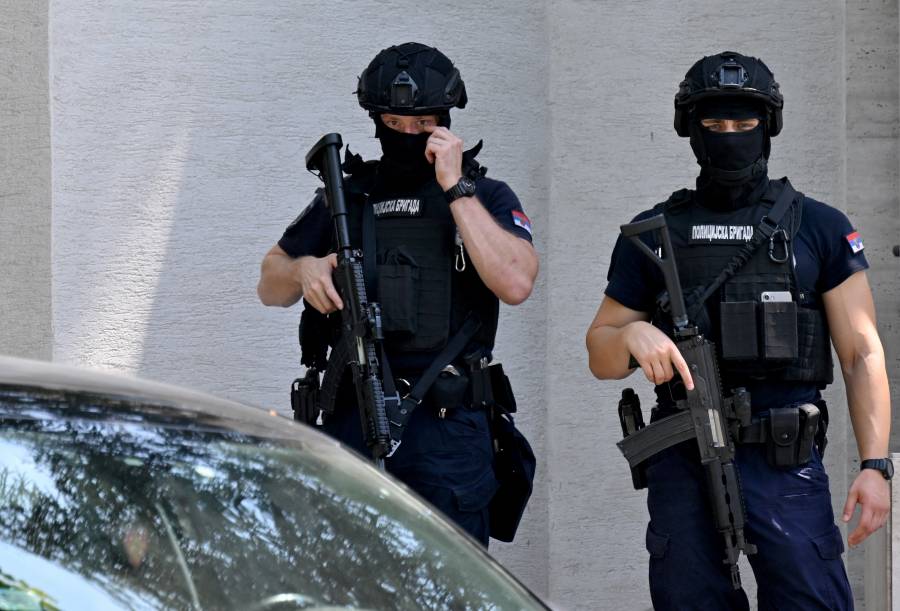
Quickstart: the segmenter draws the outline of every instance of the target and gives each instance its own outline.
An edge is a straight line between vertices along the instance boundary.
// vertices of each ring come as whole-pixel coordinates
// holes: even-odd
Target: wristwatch
[[[874,469],[879,471],[886,480],[890,480],[894,473],[894,469],[893,464],[890,458],[883,458],[879,459],[871,459],[863,460],[860,464],[860,470],[867,469]]]
[[[476,191],[476,185],[474,181],[468,177],[462,176],[455,185],[443,193],[448,204],[462,197],[470,197],[475,195]]]

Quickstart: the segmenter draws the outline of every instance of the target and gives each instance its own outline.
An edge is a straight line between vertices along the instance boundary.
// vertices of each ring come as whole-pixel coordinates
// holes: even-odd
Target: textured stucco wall
[[[471,103],[454,114],[454,129],[470,144],[484,137],[483,164],[517,191],[533,221],[543,269],[534,294],[524,306],[503,309],[498,355],[507,365],[520,399],[520,420],[539,456],[540,479],[519,537],[514,545],[492,545],[492,551],[538,593],[566,609],[647,609],[644,494],[632,490],[625,463],[615,448],[619,429],[614,410],[622,383],[597,383],[588,373],[582,338],[602,296],[609,256],[620,224],[693,180],[697,170],[689,146],[672,131],[672,97],[685,70],[701,55],[729,48],[761,56],[772,66],[786,96],[785,130],[774,142],[771,175],[790,174],[797,188],[851,213],[866,240],[895,394],[898,387],[898,261],[885,254],[897,240],[897,1],[852,1],[757,2],[751,15],[730,14],[715,0],[622,2],[575,0],[482,3],[470,0],[428,8],[410,0],[319,3],[272,0],[266,2],[165,0],[145,6],[122,0],[50,1],[50,45],[53,154],[53,314],[55,355],[59,360],[115,368],[286,411],[288,384],[297,372],[296,324],[300,309],[263,308],[254,296],[260,258],[307,201],[317,181],[302,168],[305,151],[323,132],[340,131],[354,151],[376,155],[371,123],[352,97],[356,76],[376,51],[390,44],[416,39],[436,45],[453,58],[466,80]],[[828,458],[836,504],[842,503],[855,450],[847,430],[846,406],[838,384],[831,390],[833,433]],[[648,401],[650,387],[630,379]]]
[[[50,171],[51,161],[48,90],[48,9],[46,1],[0,0],[0,124],[0,271],[0,352],[25,357],[49,359],[52,355],[50,272],[50,254],[51,232]]]

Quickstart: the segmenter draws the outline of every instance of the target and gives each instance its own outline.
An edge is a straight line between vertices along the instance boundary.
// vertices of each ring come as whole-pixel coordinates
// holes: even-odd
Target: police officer
[[[862,516],[847,542],[855,546],[884,524],[889,506],[887,481],[894,471],[887,457],[890,422],[889,390],[882,347],[878,336],[862,241],[844,213],[794,191],[787,179],[770,180],[766,174],[771,139],[781,131],[783,98],[771,72],[762,61],[730,51],[701,59],[688,72],[675,98],[675,130],[688,138],[701,170],[694,189],[675,192],[667,201],[636,216],[635,221],[665,214],[688,307],[705,334],[717,344],[723,389],[746,388],[751,394],[753,424],[742,431],[735,458],[746,507],[746,534],[758,553],[748,556],[758,583],[759,609],[851,609],[853,601],[841,556],[843,543],[833,518],[827,478],[821,462],[824,440],[821,422],[814,447],[804,456],[797,456],[807,404],[826,410],[819,391],[833,380],[829,337],[839,358],[862,466],[849,491],[842,517],[847,522],[859,504]],[[721,538],[714,528],[694,441],[675,445],[650,459],[646,471],[650,520],[645,538],[650,557],[650,590],[655,609],[748,609],[745,592],[732,586],[723,557]],[[628,357],[633,356],[646,378],[656,385],[657,403],[652,420],[671,414],[676,400],[694,387],[691,374],[668,333],[662,273],[633,243],[619,239],[612,256],[605,296],[587,334],[590,370],[600,379],[620,379],[632,374]],[[734,257],[766,223],[770,238],[704,301],[704,294]],[[653,237],[646,237],[647,245],[656,248]]]
[[[450,108],[465,108],[468,96],[459,72],[442,52],[417,42],[382,49],[360,76],[356,97],[373,120],[383,154],[380,160],[365,162],[348,152],[344,166],[353,244],[363,247],[366,214],[373,214],[377,264],[376,297],[382,309],[387,361],[401,393],[409,389],[455,336],[469,328],[467,346],[443,366],[441,376],[413,413],[396,452],[386,462],[386,468],[486,545],[489,535],[488,505],[498,486],[492,470],[492,451],[485,411],[474,407],[473,392],[466,384],[489,359],[497,327],[499,300],[515,306],[530,295],[538,269],[530,222],[515,194],[505,183],[485,177],[485,170],[475,159],[482,143],[468,151],[450,128]],[[331,215],[320,192],[263,259],[258,294],[264,305],[290,306],[303,298],[310,313],[330,314],[344,307],[330,275],[336,265]],[[345,378],[323,427],[328,433],[361,452],[365,451],[355,397]]]

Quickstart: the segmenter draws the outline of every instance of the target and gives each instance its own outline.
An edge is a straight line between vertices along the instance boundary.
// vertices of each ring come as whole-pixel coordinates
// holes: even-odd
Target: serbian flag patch
[[[517,226],[523,229],[529,233],[529,235],[532,235],[532,229],[530,221],[526,214],[523,212],[518,210],[514,210],[510,213],[512,214],[513,223]]]
[[[863,241],[861,237],[857,231],[855,231],[845,236],[845,237],[851,249],[854,254],[861,252],[864,248]]]

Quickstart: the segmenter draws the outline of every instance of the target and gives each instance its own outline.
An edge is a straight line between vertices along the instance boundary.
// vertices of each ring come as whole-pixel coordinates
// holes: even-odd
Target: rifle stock
[[[676,402],[677,413],[645,426],[634,428],[617,444],[629,463],[636,489],[646,486],[642,471],[642,463],[651,456],[680,442],[695,439],[706,478],[707,490],[717,529],[723,537],[725,549],[724,562],[730,566],[733,587],[740,588],[740,577],[737,564],[740,553],[753,554],[757,550],[744,536],[744,511],[739,479],[733,462],[735,451],[734,438],[738,426],[750,423],[750,402],[747,392],[740,388],[727,400],[722,391],[715,348],[688,319],[670,237],[663,214],[621,227],[622,235],[628,238],[661,269],[664,278],[674,325],[675,344],[689,367],[695,388],[686,392],[686,399]],[[656,253],[639,238],[646,231],[657,232],[661,249]],[[623,402],[634,404],[635,396],[631,388],[623,391]]]

